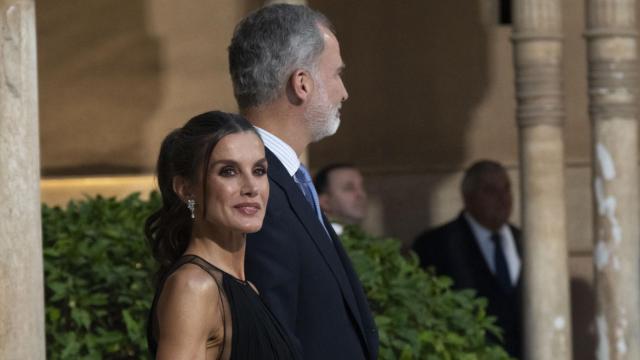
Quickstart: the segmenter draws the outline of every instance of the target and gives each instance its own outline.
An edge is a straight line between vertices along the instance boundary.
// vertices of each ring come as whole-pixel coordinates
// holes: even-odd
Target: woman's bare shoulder
[[[185,264],[178,269],[167,278],[164,284],[158,303],[158,311],[160,315],[166,311],[182,313],[186,311],[197,311],[201,312],[205,311],[209,312],[217,310],[220,296],[220,284],[207,272],[198,266],[193,264]]]
[[[219,285],[212,275],[203,269],[196,265],[187,263],[183,265],[168,277],[164,285],[163,293],[176,291],[187,296],[206,296],[211,299],[209,296],[219,296]]]
[[[211,275],[197,265],[185,264],[167,278],[158,301],[157,314],[159,337],[158,355],[162,354],[162,358],[191,358],[192,351],[204,351],[207,347],[207,342],[211,339],[217,339],[223,332],[223,320],[220,315],[220,296],[219,285]]]

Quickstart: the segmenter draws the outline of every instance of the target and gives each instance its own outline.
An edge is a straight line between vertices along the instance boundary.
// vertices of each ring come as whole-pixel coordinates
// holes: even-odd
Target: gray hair
[[[324,48],[324,41],[318,27],[320,25],[334,32],[332,24],[324,15],[306,6],[300,5],[276,4],[261,8],[244,18],[236,27],[229,48],[229,65],[235,96],[240,109],[245,109],[271,102],[281,94],[292,72],[297,69],[304,69],[313,73],[317,59]]]
[[[465,197],[475,192],[479,187],[482,176],[489,173],[495,173],[500,172],[506,174],[506,170],[500,163],[490,160],[481,160],[472,164],[465,172],[461,185],[461,191],[464,197]]]

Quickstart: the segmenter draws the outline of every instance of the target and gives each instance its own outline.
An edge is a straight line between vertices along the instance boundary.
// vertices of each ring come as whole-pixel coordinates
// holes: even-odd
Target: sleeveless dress
[[[156,330],[157,326],[156,308],[158,300],[166,279],[181,266],[187,263],[197,265],[209,274],[216,281],[220,294],[223,324],[223,334],[222,344],[214,344],[211,338],[207,343],[207,347],[219,346],[219,351],[216,359],[227,360],[266,360],[275,359],[284,360],[301,358],[296,352],[289,337],[283,328],[248,282],[238,279],[216,267],[205,260],[195,255],[186,255],[179,258],[163,278],[153,300],[147,325],[147,338],[150,355],[155,359],[157,348]]]

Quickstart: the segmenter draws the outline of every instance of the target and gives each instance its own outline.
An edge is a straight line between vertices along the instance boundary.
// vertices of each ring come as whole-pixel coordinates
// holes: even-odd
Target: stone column
[[[640,298],[639,294],[640,278],[640,246],[638,191],[638,154],[636,101],[637,75],[637,40],[635,13],[637,3],[633,0],[587,0],[587,41],[589,73],[590,115],[592,121],[593,151],[592,165],[594,210],[594,264],[595,268],[597,349],[596,354],[598,359],[640,359]]]
[[[39,148],[35,16],[33,0],[0,0],[0,197],[0,359],[15,360],[45,359],[44,301],[39,179]]]
[[[563,124],[564,112],[562,82],[562,46],[561,0],[516,0],[514,4],[513,42],[517,98],[517,117],[520,141],[520,172],[523,234],[524,244],[523,270],[524,358],[532,360],[544,359],[565,360],[571,359],[571,330],[567,243],[566,244]]]

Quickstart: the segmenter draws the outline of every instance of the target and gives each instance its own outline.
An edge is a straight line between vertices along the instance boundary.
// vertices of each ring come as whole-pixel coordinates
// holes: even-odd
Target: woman
[[[266,208],[269,190],[266,161],[263,143],[253,127],[242,116],[218,112],[209,112],[194,117],[183,127],[172,132],[163,140],[157,165],[157,177],[163,203],[162,208],[149,217],[145,225],[145,232],[154,256],[160,265],[158,286],[151,311],[148,329],[148,340],[151,354],[159,359],[298,359],[284,330],[262,302],[254,286],[245,279],[244,268],[245,234],[261,229]]]

